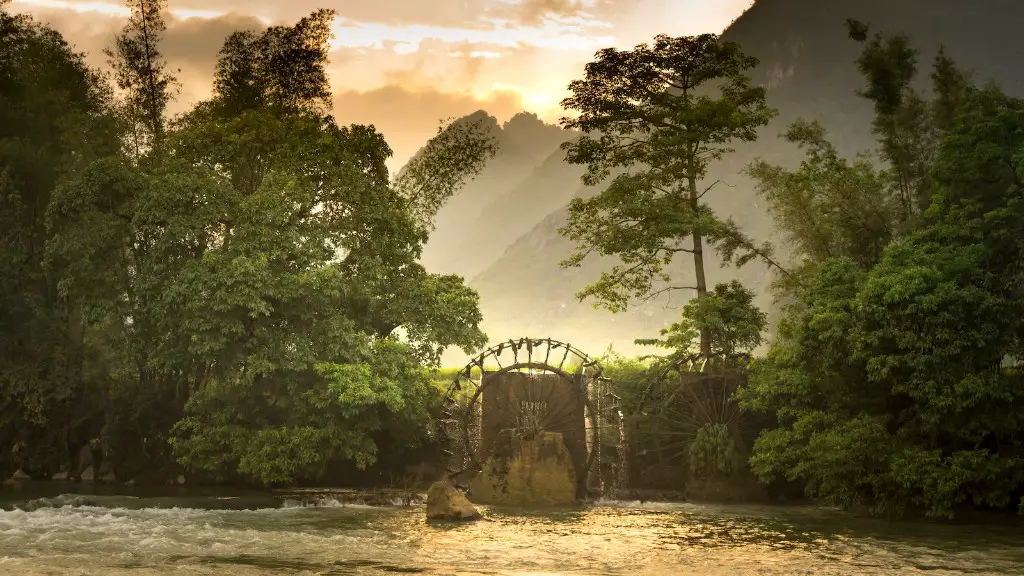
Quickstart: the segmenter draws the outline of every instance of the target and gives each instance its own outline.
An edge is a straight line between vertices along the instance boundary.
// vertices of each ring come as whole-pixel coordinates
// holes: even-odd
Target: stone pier
[[[482,392],[481,402],[482,410],[480,450],[479,454],[480,462],[485,462],[502,449],[498,444],[498,437],[510,428],[522,431],[538,428],[560,434],[562,445],[569,455],[577,482],[576,496],[580,498],[585,492],[583,482],[585,478],[587,455],[587,437],[585,417],[586,387],[578,377],[566,378],[554,373],[530,374],[512,371],[483,374],[486,384]]]
[[[482,471],[473,478],[470,484],[469,494],[474,503],[522,506],[536,506],[567,505],[576,503],[578,486],[573,456],[567,448],[562,433],[541,431],[530,437],[517,436],[515,429],[504,429],[494,439],[493,450]]]

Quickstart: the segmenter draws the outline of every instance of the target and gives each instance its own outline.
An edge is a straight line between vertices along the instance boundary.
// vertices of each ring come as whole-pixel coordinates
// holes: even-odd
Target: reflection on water
[[[555,574],[761,574],[1024,574],[1024,531],[1018,526],[988,527],[886,523],[813,508],[634,503],[611,503],[573,510],[526,512],[494,508],[484,509],[488,519],[474,524],[427,525],[422,507],[382,508],[351,506],[286,507],[243,510],[197,508],[197,498],[181,499],[179,509],[166,497],[158,501],[140,497],[127,507],[84,506],[0,511],[0,574],[294,574],[371,575],[398,574],[535,576]]]

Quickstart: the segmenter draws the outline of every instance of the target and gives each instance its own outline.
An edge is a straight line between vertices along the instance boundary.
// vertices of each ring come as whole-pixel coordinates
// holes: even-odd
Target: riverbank
[[[185,506],[206,509],[236,510],[312,506],[347,506],[392,507],[421,504],[425,502],[424,491],[385,488],[371,489],[335,487],[321,488],[260,489],[226,486],[111,485],[107,484],[40,481],[6,486],[0,489],[0,509],[30,511],[42,508],[78,507],[87,506],[134,509],[148,508],[165,508]]]

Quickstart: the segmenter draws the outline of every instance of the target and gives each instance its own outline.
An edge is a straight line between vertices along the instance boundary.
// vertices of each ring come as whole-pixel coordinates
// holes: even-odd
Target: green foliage
[[[697,478],[712,478],[728,475],[733,471],[737,460],[737,452],[731,431],[727,425],[722,423],[716,423],[700,427],[689,447],[689,457],[691,474]]]
[[[684,354],[694,353],[702,330],[711,335],[712,353],[716,355],[732,355],[738,353],[749,353],[762,342],[762,335],[767,323],[767,316],[753,304],[754,294],[735,280],[728,283],[719,283],[709,295],[689,300],[683,309],[682,320],[661,331],[662,339],[637,340],[637,344],[654,345]]]
[[[100,426],[102,403],[96,392],[105,388],[106,381],[80,369],[86,353],[79,321],[81,310],[60,297],[43,260],[47,236],[44,212],[56,187],[93,159],[117,151],[118,143],[111,107],[110,89],[56,31],[32,21],[28,16],[9,14],[6,3],[0,3],[0,271],[0,393],[0,438],[4,439],[0,460],[0,470],[22,465],[27,470],[54,470]]]
[[[621,262],[577,294],[581,300],[589,297],[613,312],[625,309],[632,298],[648,299],[670,290],[694,289],[698,297],[706,295],[702,244],[723,244],[725,255],[741,264],[754,254],[769,253],[769,247],[756,247],[740,236],[733,223],[719,219],[702,198],[713,186],[699,191],[698,182],[705,177],[709,165],[731,151],[730,141],[754,141],[757,128],[767,123],[776,113],[765,105],[765,88],[752,86],[745,72],[757,64],[757,60],[743,54],[738,46],[712,35],[673,38],[660,34],[651,45],[640,45],[632,50],[603,49],[585,69],[585,78],[570,83],[571,96],[562,101],[565,108],[580,113],[576,118],[562,120],[566,127],[581,130],[585,136],[563,145],[570,163],[587,165],[583,183],[593,186],[613,176],[605,190],[590,198],[574,198],[569,205],[569,223],[559,231],[578,245],[563,267],[579,266],[589,254],[616,255]],[[695,285],[674,285],[665,268],[682,252],[694,258]],[[701,349],[709,351],[709,335],[703,332]],[[717,99],[707,94],[717,88]]]
[[[874,103],[875,111],[873,130],[879,137],[881,157],[890,164],[888,174],[897,193],[903,220],[910,220],[920,215],[930,203],[929,181],[927,175],[931,153],[934,143],[933,125],[926,114],[927,107],[923,99],[909,86],[917,73],[917,51],[910,47],[909,39],[903,35],[884,36],[878,33],[869,39],[867,25],[848,20],[851,38],[865,44],[856,65],[867,81],[867,87],[860,94]]]
[[[900,204],[887,193],[886,178],[876,170],[865,155],[851,163],[840,157],[819,123],[800,120],[791,125],[783,135],[784,139],[807,152],[797,171],[792,171],[757,160],[747,168],[747,173],[755,180],[758,193],[767,200],[768,208],[778,228],[786,234],[792,254],[808,263],[818,263],[830,258],[847,257],[866,269],[879,262],[883,250],[895,236],[900,222]]]
[[[121,34],[115,38],[114,47],[105,51],[115,76],[117,86],[123,93],[121,109],[128,124],[130,146],[135,157],[139,158],[146,149],[158,144],[164,135],[166,109],[176,85],[176,80],[166,69],[166,63],[157,46],[166,27],[162,14],[167,11],[166,0],[127,0],[127,5],[131,12],[128,22]]]
[[[825,258],[816,269],[813,284],[799,298],[780,327],[778,343],[753,369],[749,386],[739,394],[745,408],[775,413],[779,427],[761,433],[750,465],[764,479],[782,478],[804,481],[808,493],[848,506],[867,503],[880,512],[897,514],[912,506],[933,515],[950,516],[963,504],[1003,508],[1024,486],[1024,389],[1018,372],[1003,368],[1006,357],[1019,357],[1024,283],[1020,263],[1024,217],[1020,181],[1024,144],[1024,103],[993,88],[970,91],[944,134],[931,165],[932,203],[920,228],[887,245],[879,262],[871,267],[847,258]]]
[[[487,162],[497,154],[497,141],[487,129],[483,118],[443,122],[437,133],[403,169],[396,179],[395,187],[409,203],[419,225],[428,230],[433,230],[433,219],[441,207],[483,169]]]
[[[377,449],[373,436],[382,430],[407,444],[415,444],[421,439],[409,431],[426,428],[431,390],[426,375],[405,345],[385,339],[373,343],[351,334],[348,341],[337,341],[336,362],[323,362],[295,367],[293,373],[261,374],[237,380],[211,381],[189,400],[186,417],[175,426],[172,443],[184,464],[222,476],[234,471],[266,484],[285,483],[300,479],[315,479],[324,473],[328,465],[340,459],[353,459],[361,468],[374,463]],[[271,377],[279,378],[281,386],[274,386]]]
[[[0,250],[0,257],[31,272],[1,280],[0,317],[13,344],[0,354],[4,437],[17,438],[15,460],[32,472],[51,472],[87,441],[125,477],[177,460],[194,471],[270,484],[319,478],[329,466],[348,459],[362,468],[374,463],[380,443],[400,452],[429,442],[429,416],[441,399],[426,370],[448,345],[473,350],[484,343],[477,295],[458,276],[429,274],[417,261],[429,230],[421,220],[424,202],[443,202],[494,153],[487,140],[449,128],[430,144],[430,165],[395,185],[384,165],[392,150],[372,126],[339,127],[329,115],[330,97],[325,69],[332,12],[318,11],[294,25],[230,36],[221,53],[213,97],[170,124],[163,119],[173,80],[166,72],[158,50],[164,2],[131,2],[132,18],[111,52],[122,100],[115,105],[106,86],[54,32],[0,11],[0,92],[5,120],[0,128],[0,187],[25,243]],[[411,199],[408,190],[420,190],[433,200]],[[122,153],[119,139],[135,144]],[[33,354],[8,357],[8,350]]]
[[[334,10],[320,9],[301,19],[293,26],[274,25],[258,34],[252,31],[236,31],[226,39],[219,56],[214,79],[214,91],[218,96],[214,103],[218,115],[228,119],[250,110],[269,109],[285,114],[304,113],[316,116],[328,115],[331,105],[331,92],[325,69],[327,63],[331,31],[330,26],[336,14]]]

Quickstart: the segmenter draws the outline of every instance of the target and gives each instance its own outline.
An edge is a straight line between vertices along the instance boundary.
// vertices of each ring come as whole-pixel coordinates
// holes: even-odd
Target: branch
[[[696,291],[699,289],[694,286],[667,286],[667,287],[651,292],[644,298],[638,301],[638,303],[646,303],[654,299],[664,293],[680,290],[689,290]]]
[[[723,183],[720,179],[714,182],[710,185],[702,192],[698,195],[697,199],[699,200],[708,192],[715,186],[720,183]],[[725,182],[725,185],[731,188],[735,188],[736,187]]]

